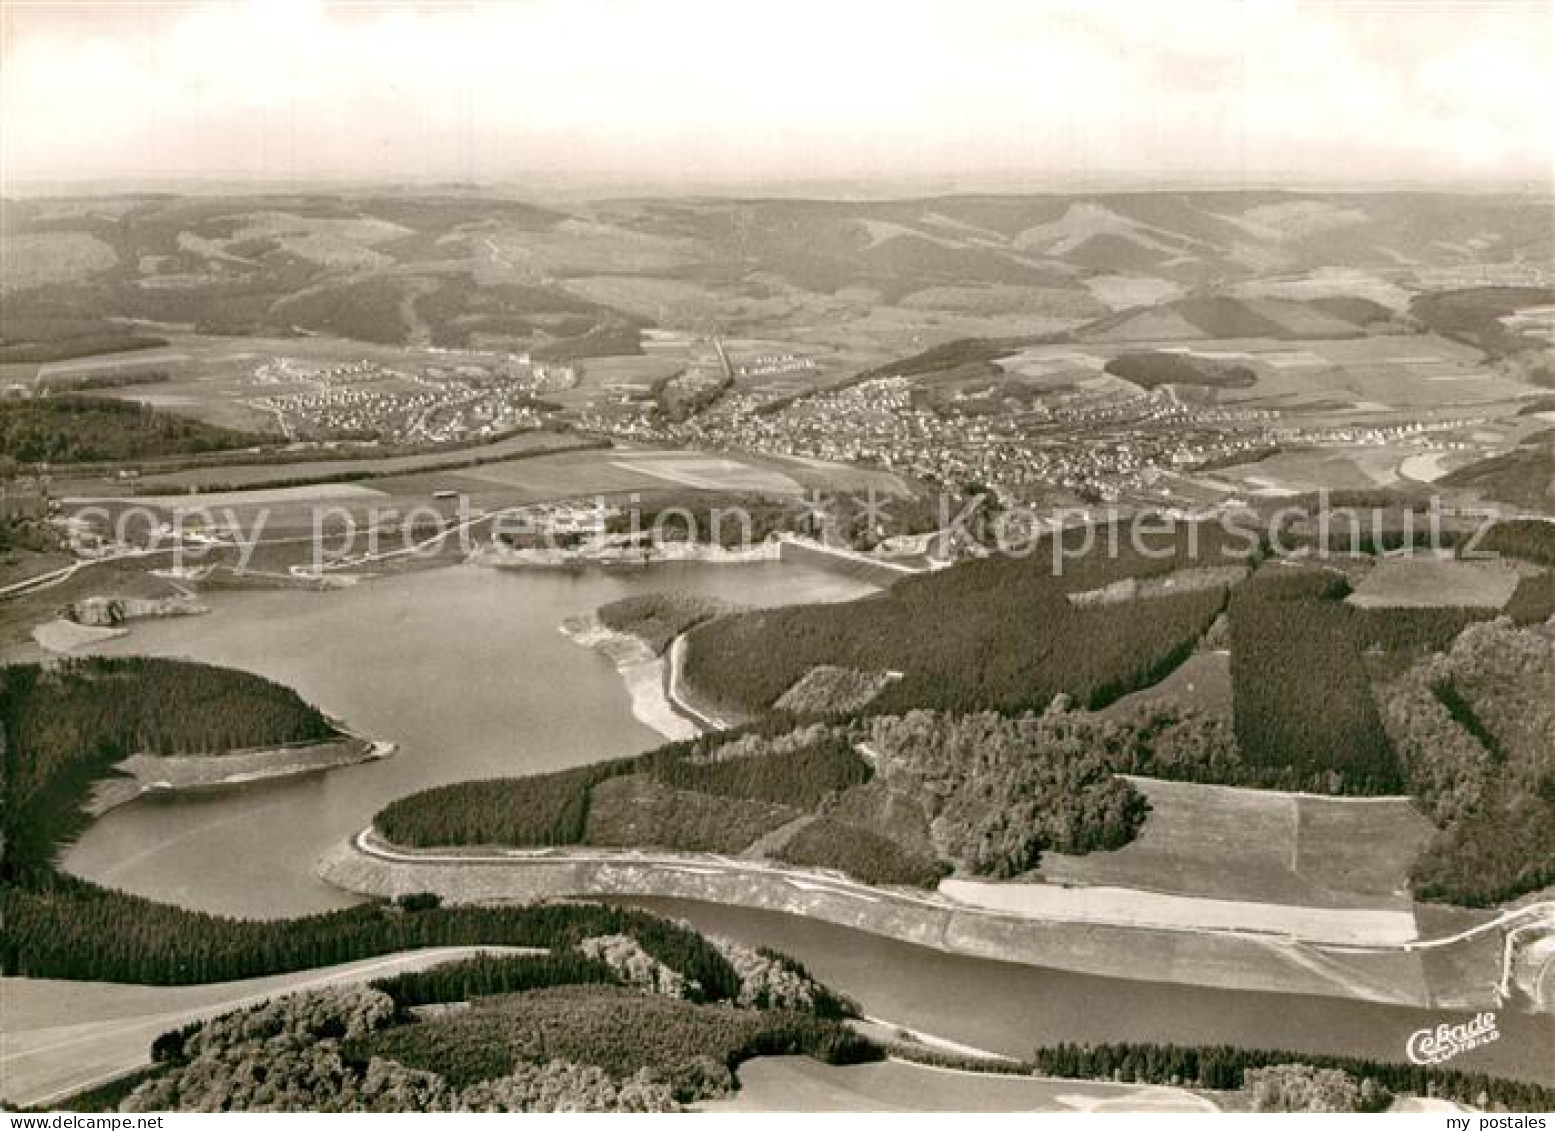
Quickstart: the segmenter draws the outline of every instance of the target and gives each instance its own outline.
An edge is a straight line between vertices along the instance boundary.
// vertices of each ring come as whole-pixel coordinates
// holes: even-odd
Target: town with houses
[[[797,398],[774,409],[770,399],[747,389],[730,389],[705,411],[679,421],[649,407],[632,412],[585,411],[578,427],[632,441],[847,462],[883,468],[922,481],[957,488],[973,485],[992,490],[999,499],[1030,505],[1053,501],[1056,491],[1087,502],[1185,504],[1167,473],[1189,473],[1253,461],[1287,446],[1427,444],[1436,449],[1448,445],[1439,436],[1475,423],[1472,417],[1371,424],[1302,422],[1270,409],[1186,402],[1169,387],[1149,392],[1077,389],[1039,399],[957,393],[929,399],[921,386],[904,376],[882,376]]]
[[[288,440],[310,439],[373,438],[388,443],[439,443],[464,441],[541,426],[545,413],[536,400],[544,394],[571,388],[577,379],[574,366],[535,364],[524,354],[511,356],[496,366],[461,363],[392,370],[366,359],[322,366],[282,356],[256,368],[252,381],[257,387],[282,386],[286,389],[251,398],[251,405],[271,414]]]

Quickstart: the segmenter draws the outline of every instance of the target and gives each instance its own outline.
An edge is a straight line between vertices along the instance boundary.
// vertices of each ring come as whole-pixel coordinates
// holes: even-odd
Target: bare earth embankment
[[[700,731],[698,727],[674,709],[666,693],[666,659],[658,655],[640,638],[605,627],[596,613],[568,620],[561,628],[562,633],[578,644],[596,649],[611,659],[620,674],[629,696],[632,716],[670,741],[694,738]]]
[[[394,744],[347,735],[333,741],[217,754],[162,756],[138,753],[118,763],[114,768],[125,776],[98,782],[84,809],[95,818],[144,794],[154,792],[184,792],[228,787],[302,774],[315,773],[388,756],[394,749]]]
[[[317,869],[322,879],[346,890],[384,898],[432,890],[451,903],[541,899],[573,895],[646,895],[721,903],[805,916],[945,951],[1085,973],[1217,987],[1344,997],[1397,1004],[1432,1005],[1436,996],[1418,953],[1398,947],[1358,948],[1290,935],[1280,931],[1038,918],[967,906],[938,893],[869,887],[835,875],[710,855],[563,849],[528,852],[410,852],[363,835],[329,853]],[[1491,1004],[1499,969],[1495,961],[1475,961],[1473,970],[1457,972],[1473,1000]]]

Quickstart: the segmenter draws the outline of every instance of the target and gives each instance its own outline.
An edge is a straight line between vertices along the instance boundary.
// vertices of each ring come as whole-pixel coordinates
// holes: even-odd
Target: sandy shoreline
[[[656,655],[640,638],[605,627],[595,612],[563,622],[559,630],[576,643],[597,650],[612,660],[621,676],[629,697],[632,716],[668,740],[677,741],[696,737],[701,732],[698,727],[675,710],[666,691],[667,659]]]
[[[328,770],[386,757],[394,752],[394,743],[364,739],[346,732],[335,739],[323,742],[220,754],[158,756],[144,753],[130,756],[113,767],[122,775],[97,782],[84,809],[94,818],[150,792],[189,792],[230,787]]]
[[[65,654],[109,640],[126,636],[130,633],[127,628],[83,625],[61,617],[34,626],[30,633],[36,644],[47,652]]]
[[[1500,972],[1498,957],[1467,945],[1453,957],[1466,966],[1449,982],[1423,966],[1421,956],[1400,945],[1360,951],[1269,932],[1036,918],[959,903],[937,893],[862,885],[832,874],[693,853],[625,852],[582,848],[480,856],[400,849],[361,835],[328,851],[316,864],[316,876],[340,889],[385,900],[419,890],[436,892],[447,903],[486,903],[591,896],[655,897],[730,905],[809,918],[948,953],[1094,975],[1201,986],[1346,998],[1394,1005],[1478,1008],[1493,1006]]]
[[[549,569],[597,566],[641,568],[658,564],[691,562],[715,564],[737,564],[778,561],[782,556],[782,543],[769,541],[743,550],[731,550],[699,543],[661,543],[649,551],[612,547],[576,550],[550,549],[512,549],[484,546],[474,551],[467,560],[469,564],[501,569],[541,568]]]
[[[179,586],[179,595],[157,598],[94,596],[82,599],[71,606],[67,614],[38,624],[30,632],[36,644],[47,652],[64,654],[130,634],[130,622],[179,616],[200,615],[209,612],[208,608],[193,601],[186,590]]]

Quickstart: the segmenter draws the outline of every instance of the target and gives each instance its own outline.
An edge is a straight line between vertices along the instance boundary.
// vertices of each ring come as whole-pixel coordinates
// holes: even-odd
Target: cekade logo
[[[1435,1027],[1418,1030],[1411,1034],[1406,1045],[1406,1053],[1410,1061],[1418,1065],[1430,1065],[1441,1064],[1470,1050],[1498,1040],[1500,1035],[1496,1027],[1496,1014],[1492,1012],[1478,1013],[1470,1021],[1457,1025],[1442,1024]]]

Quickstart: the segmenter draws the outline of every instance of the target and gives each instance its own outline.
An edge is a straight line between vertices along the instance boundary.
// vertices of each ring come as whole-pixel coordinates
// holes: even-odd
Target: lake
[[[435,784],[556,769],[645,750],[662,740],[633,718],[622,681],[608,659],[561,636],[560,621],[631,593],[678,589],[753,604],[845,599],[871,591],[859,583],[790,562],[737,565],[666,565],[631,572],[506,572],[463,566],[390,577],[331,593],[243,592],[213,594],[209,616],[136,623],[130,636],[101,645],[103,653],[179,656],[252,670],[278,680],[365,733],[400,744],[391,759],[299,779],[185,798],[143,798],[96,821],[64,856],[67,869],[95,881],[184,906],[243,916],[287,916],[339,907],[355,900],[312,876],[313,862],[324,850],[362,828],[388,800]],[[1221,1043],[1401,1059],[1406,1037],[1416,1028],[1464,1019],[1462,1013],[1416,1010],[1329,998],[1222,990],[1090,976],[953,955],[798,917],[708,904],[636,900],[721,934],[786,950],[878,1017],[1015,1056],[1054,1042],[1143,1040]],[[1555,1053],[1552,1019],[1501,1012],[1502,1038],[1452,1065],[1547,1081]]]
[[[645,897],[616,900],[692,923],[698,929],[756,946],[771,946],[800,960],[818,979],[853,996],[870,1016],[1005,1055],[1025,1058],[1036,1048],[1066,1042],[1099,1043],[1134,1041],[1185,1044],[1214,1044],[1403,1061],[1406,1038],[1417,1029],[1466,1020],[1469,1013],[1392,1006],[1330,997],[1221,989],[1089,975],[947,953],[804,917],[698,901]],[[1555,1058],[1555,1017],[1501,1011],[1496,1017],[1502,1038],[1451,1061],[1447,1067],[1549,1083]]]
[[[561,621],[630,594],[677,589],[755,605],[852,598],[874,590],[844,577],[789,563],[761,562],[736,565],[664,564],[645,570],[509,571],[460,566],[386,577],[334,592],[260,591],[214,593],[200,598],[213,609],[205,616],[135,622],[129,636],[100,644],[95,652],[180,657],[249,670],[283,683],[354,729],[399,744],[392,758],[320,774],[208,794],[142,798],[97,820],[62,858],[67,870],[100,883],[191,908],[249,917],[283,917],[341,907],[356,899],[313,878],[312,865],[324,850],[366,826],[378,810],[397,797],[443,783],[554,770],[647,750],[664,740],[633,717],[624,684],[609,659],[562,636]]]

